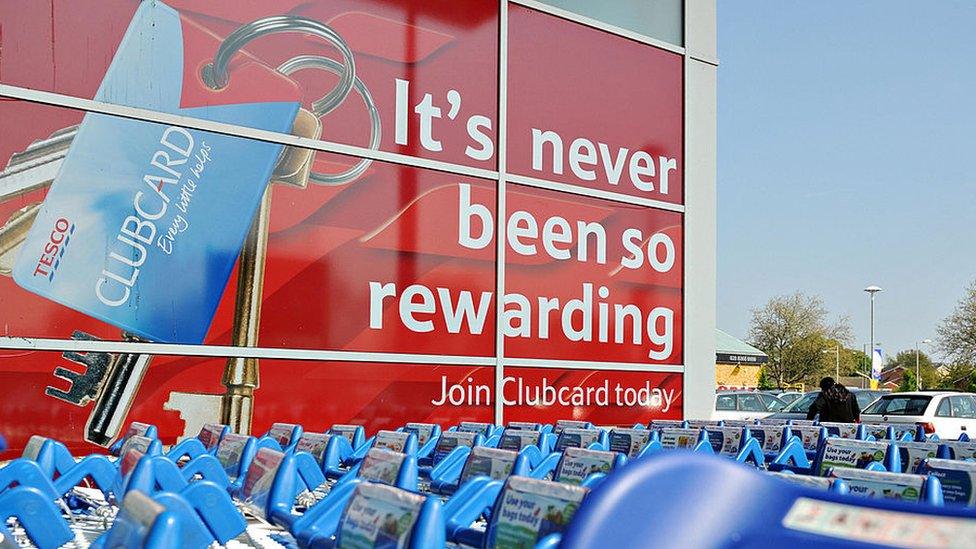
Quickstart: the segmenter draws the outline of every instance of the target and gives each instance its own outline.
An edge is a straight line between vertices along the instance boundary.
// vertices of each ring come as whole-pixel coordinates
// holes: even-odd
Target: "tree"
[[[851,361],[851,368],[849,371],[848,375],[856,375],[860,373],[870,376],[872,366],[870,357],[864,352],[860,350],[849,350]]]
[[[918,390],[915,374],[914,370],[903,370],[902,377],[897,390],[900,392],[914,391]]]
[[[976,368],[969,364],[961,363],[954,363],[945,367],[939,386],[941,388],[953,390],[971,391],[976,391]]]
[[[937,331],[939,349],[948,358],[950,363],[966,364],[971,365],[976,363],[976,281],[973,281],[967,289],[964,296],[958,303],[954,311],[946,318],[942,322]]]
[[[827,322],[827,312],[819,297],[805,295],[799,292],[791,295],[773,297],[762,308],[754,309],[751,325],[750,336],[753,345],[766,353],[770,359],[765,367],[768,373],[776,382],[777,386],[782,387],[802,381],[814,381],[822,374],[834,371],[834,357],[824,353],[832,348],[831,342],[848,343],[851,339],[851,330],[844,317],[832,324]]]
[[[941,377],[932,361],[925,353],[920,351],[918,355],[919,370],[923,387],[929,389],[938,387],[941,381]],[[916,355],[916,350],[912,349],[899,352],[893,357],[889,357],[884,368],[888,370],[899,368],[906,372],[911,371],[913,381],[915,377]]]
[[[776,389],[777,387],[774,381],[770,377],[765,366],[760,368],[757,385],[759,390],[767,390]]]

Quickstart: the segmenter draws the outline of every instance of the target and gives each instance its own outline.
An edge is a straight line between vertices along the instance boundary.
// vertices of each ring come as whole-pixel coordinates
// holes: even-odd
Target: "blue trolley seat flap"
[[[828,435],[832,435],[844,438],[856,438],[859,425],[854,423],[822,422],[819,424],[826,428]]]
[[[770,456],[774,456],[779,453],[782,447],[785,426],[765,425],[749,426],[750,434],[757,440],[764,454]]]
[[[832,478],[806,475],[802,475],[784,472],[774,472],[769,474],[773,477],[789,482],[817,489],[828,490],[834,486],[836,479]]]
[[[393,487],[366,482],[358,485],[343,513],[337,533],[337,546],[342,547],[368,547],[401,548],[408,547],[411,535],[421,515],[421,510],[427,498],[423,496]]]
[[[116,455],[120,456],[122,447],[129,438],[135,436],[141,436],[153,439],[157,437],[157,428],[153,425],[140,422],[131,422],[124,435],[110,447],[110,452]]]
[[[360,467],[357,478],[389,485],[395,485],[399,476],[401,468],[407,455],[405,454],[381,448],[373,448],[366,455]]]
[[[511,428],[506,428],[503,432],[497,446],[500,449],[518,451],[527,446],[531,445],[535,445],[543,449],[540,445],[541,433],[534,430],[522,430]]]
[[[686,422],[682,420],[651,420],[648,425],[648,429],[653,430],[658,430],[668,428],[686,428]]]
[[[976,460],[976,442],[962,441],[943,440],[939,443],[947,448],[948,453],[947,458],[952,459],[960,460],[963,459],[972,459]]]
[[[111,529],[98,539],[91,547],[140,547],[158,549],[169,547],[205,547],[210,545],[213,539],[194,511],[179,496],[171,495],[165,498],[169,506],[156,501],[139,491],[133,491],[127,494]]]
[[[216,457],[232,482],[237,481],[247,471],[256,449],[256,439],[248,436],[230,433],[221,440],[217,448]]]
[[[508,428],[522,430],[526,430],[541,431],[543,426],[539,423],[527,422],[510,422],[505,426]]]
[[[293,448],[294,444],[301,435],[303,431],[301,426],[295,424],[281,423],[273,423],[266,435],[267,437],[277,442],[283,450]]]
[[[803,449],[809,454],[817,452],[822,436],[827,430],[819,426],[809,425],[791,425],[789,428],[791,434],[796,436],[800,439]]]
[[[266,448],[261,448],[257,452],[248,468],[240,494],[242,500],[258,517],[267,518],[268,501],[273,484],[279,468],[284,457],[283,453]]]
[[[862,469],[875,462],[880,463],[885,462],[889,444],[885,442],[865,441],[829,437],[824,443],[819,462],[813,465],[818,468],[811,473],[824,476],[829,468],[836,467],[846,467]]]
[[[374,441],[373,448],[387,449],[396,452],[405,452],[408,441],[412,433],[408,432],[393,431],[387,430],[381,430],[376,435]]]
[[[586,488],[547,481],[514,476],[508,479],[495,504],[487,531],[485,547],[515,548],[532,547],[549,536],[558,537],[566,528],[575,514],[588,491]]]
[[[557,482],[579,485],[589,476],[597,473],[608,474],[613,468],[618,455],[614,452],[601,451],[579,448],[566,448],[553,475],[553,479]]]
[[[333,435],[322,433],[318,433],[304,432],[295,447],[295,452],[306,452],[310,454],[320,466],[322,465],[326,450]]]
[[[926,459],[919,468],[919,473],[938,478],[941,484],[943,497],[946,503],[964,505],[972,507],[976,506],[976,462],[939,459]]]
[[[591,429],[571,427],[564,427],[561,431],[556,442],[555,451],[562,451],[569,447],[585,448],[594,443],[599,442],[603,431],[596,429]]]
[[[630,458],[636,457],[642,448],[650,441],[651,431],[646,429],[615,428],[610,432],[609,439],[609,449],[614,452],[618,452],[623,454]]]
[[[419,446],[424,446],[430,440],[437,435],[439,428],[437,425],[428,423],[407,423],[403,429],[404,432],[413,433],[416,435]]]
[[[693,419],[691,420],[687,420],[687,426],[690,428],[696,429],[718,427],[724,424],[718,420],[709,420]]]
[[[701,437],[701,431],[697,429],[685,428],[663,428],[660,432],[660,441],[663,448],[670,449],[677,449],[682,448],[691,449],[696,447]]]
[[[561,434],[563,430],[568,428],[583,429],[591,428],[592,426],[591,422],[571,420],[557,420],[552,432],[557,435]]]
[[[363,443],[364,431],[362,427],[357,425],[335,424],[329,429],[329,434],[343,437],[348,441],[353,449],[355,449]]]
[[[220,424],[205,424],[201,429],[201,430],[197,437],[203,445],[203,446],[209,450],[217,446],[224,435],[226,435],[229,431],[229,426]]]
[[[921,463],[926,459],[937,457],[940,443],[935,441],[931,442],[902,441],[897,443],[897,447],[899,452],[899,459],[902,471],[908,473],[915,472]]]
[[[831,468],[829,477],[843,479],[848,486],[851,494],[877,498],[895,499],[916,502],[922,501],[925,494],[926,477],[921,475],[875,471],[843,467]],[[941,492],[937,503],[941,504]]]
[[[710,444],[715,452],[727,456],[734,457],[738,455],[741,446],[742,428],[738,427],[733,427],[705,426],[707,431]]]
[[[488,437],[492,435],[493,425],[489,423],[467,422],[461,422],[457,429],[458,431],[476,433],[482,434],[483,436]]]
[[[517,455],[514,451],[483,447],[474,447],[470,453],[460,474],[459,485],[476,476],[487,476],[494,480],[500,480],[509,476],[512,472]]]
[[[448,431],[442,433],[434,450],[433,457],[433,463],[438,463],[453,450],[458,447],[474,447],[476,438],[480,433],[465,432],[461,431]]]
[[[111,531],[107,533],[106,543],[113,547],[140,547],[144,546],[155,521],[166,509],[141,492],[134,491],[128,494],[124,500],[118,515]]]

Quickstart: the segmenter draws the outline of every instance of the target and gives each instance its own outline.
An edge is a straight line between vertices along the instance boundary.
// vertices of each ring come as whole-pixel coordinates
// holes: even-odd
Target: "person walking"
[[[860,421],[860,408],[854,395],[844,386],[828,376],[822,379],[820,383],[821,393],[807,411],[807,419],[812,420],[818,417],[820,422],[830,422],[853,423]]]

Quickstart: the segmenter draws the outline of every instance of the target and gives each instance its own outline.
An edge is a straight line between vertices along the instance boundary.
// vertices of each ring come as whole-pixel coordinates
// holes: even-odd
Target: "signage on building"
[[[509,420],[586,419],[603,424],[681,417],[684,352],[684,56],[514,3],[507,6],[506,49],[499,48],[499,3],[493,0],[447,1],[281,0],[266,2],[93,0],[66,3],[53,11],[44,2],[0,6],[4,27],[0,82],[21,97],[0,103],[0,160],[12,159],[0,178],[0,273],[0,316],[6,337],[71,343],[81,338],[182,345],[244,345],[261,348],[255,431],[277,420],[398,426],[409,420],[453,424],[460,420],[491,421],[499,399]],[[68,364],[55,343],[46,351],[0,349],[0,377],[11,375],[0,394],[0,422],[69,441],[82,437],[88,413],[75,408],[98,397],[68,386]],[[152,418],[164,433],[182,432],[183,421],[172,393],[216,393],[227,361],[178,348],[140,363],[145,381],[133,397],[131,418]],[[227,41],[244,24],[286,14],[295,31]],[[47,175],[19,163],[51,154]],[[284,149],[290,132],[321,150]],[[125,117],[95,112],[108,104],[130,108]],[[501,76],[498,51],[508,52]],[[242,328],[242,309],[255,316]]]

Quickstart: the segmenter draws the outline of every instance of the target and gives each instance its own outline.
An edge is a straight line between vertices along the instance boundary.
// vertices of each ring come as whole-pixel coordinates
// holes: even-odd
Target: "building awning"
[[[765,353],[743,341],[736,338],[721,330],[716,329],[716,362],[728,364],[763,364],[768,362],[768,357]]]

